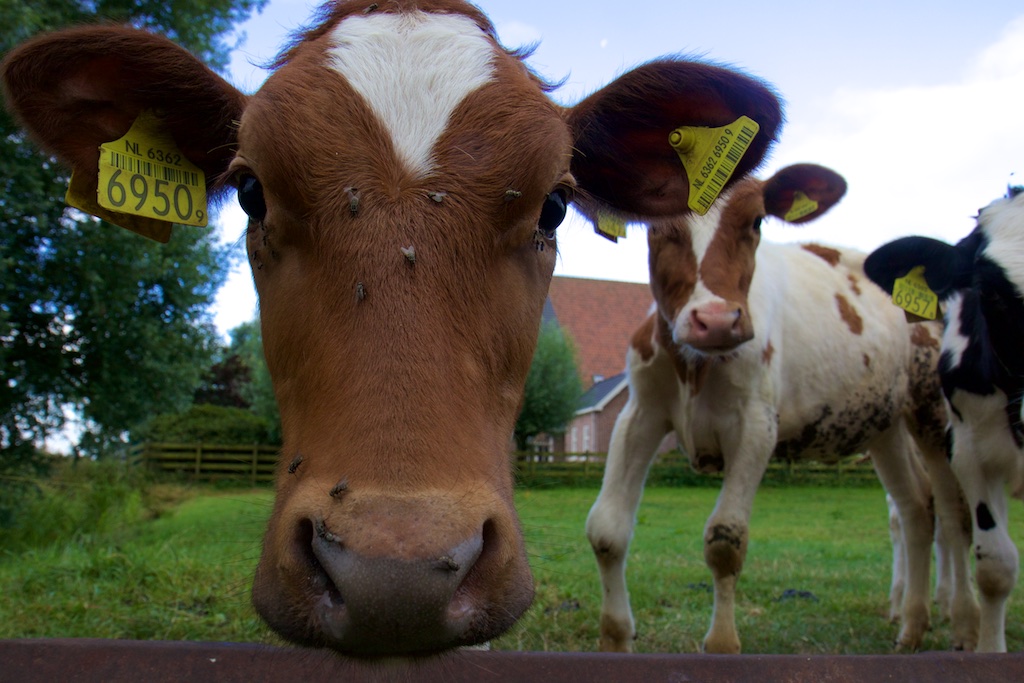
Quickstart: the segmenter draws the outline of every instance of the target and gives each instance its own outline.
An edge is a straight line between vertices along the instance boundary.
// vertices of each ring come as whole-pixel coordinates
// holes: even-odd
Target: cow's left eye
[[[761,228],[762,218],[758,217],[754,222],[752,226],[752,230],[755,234],[760,235],[761,233]]]
[[[550,193],[545,200],[538,223],[538,228],[547,238],[553,238],[556,229],[561,224],[565,217],[567,209],[567,200],[565,190],[559,189]]]

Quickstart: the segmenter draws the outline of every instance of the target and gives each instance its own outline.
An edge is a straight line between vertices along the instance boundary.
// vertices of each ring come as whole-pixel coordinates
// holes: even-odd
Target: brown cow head
[[[767,181],[748,177],[734,185],[705,215],[687,214],[652,222],[648,235],[651,286],[663,322],[659,326],[660,334],[672,337],[661,341],[667,346],[679,348],[682,353],[697,356],[727,355],[753,337],[754,331],[747,300],[755,266],[755,253],[760,241],[760,225],[765,216],[774,216],[792,223],[807,223],[828,211],[845,194],[846,184],[843,178],[827,168],[810,164],[799,164],[784,168]]]
[[[760,122],[762,134],[741,162],[740,174],[758,164],[781,124],[780,104],[763,84],[723,68],[669,59],[638,68],[570,110],[551,103],[542,82],[495,38],[493,27],[475,7],[453,0],[341,2],[325,6],[321,23],[298,38],[259,92],[246,97],[165,38],[121,27],[77,28],[34,39],[10,53],[3,67],[9,105],[33,136],[96,188],[97,145],[120,137],[143,110],[154,110],[186,156],[205,171],[213,194],[232,187],[250,218],[246,243],[258,293],[266,355],[282,417],[284,442],[274,505],[252,591],[256,609],[277,632],[293,641],[360,655],[417,654],[486,641],[510,627],[532,601],[532,581],[513,504],[509,444],[556,254],[555,231],[570,201],[587,210],[648,218],[686,211],[687,177],[667,139],[676,126],[720,126],[744,114]]]

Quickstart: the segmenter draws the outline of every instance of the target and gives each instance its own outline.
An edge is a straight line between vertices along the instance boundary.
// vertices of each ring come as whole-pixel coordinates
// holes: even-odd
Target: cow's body
[[[1024,431],[1021,408],[1024,391],[1024,191],[1013,196],[996,202],[981,211],[976,230],[955,246],[922,237],[903,238],[875,250],[865,268],[874,281],[891,291],[896,278],[903,277],[915,266],[923,266],[926,282],[945,303],[945,327],[942,338],[941,380],[948,407],[953,439],[953,467],[972,511],[977,583],[981,600],[981,620],[978,651],[1005,651],[1005,606],[1019,571],[1018,552],[1008,534],[1007,486],[1014,497],[1024,497]]]
[[[899,643],[916,648],[928,624],[928,568],[933,526],[928,483],[915,465],[914,436],[929,459],[945,463],[941,398],[933,372],[938,360],[938,327],[921,325],[908,332],[901,312],[892,309],[883,293],[863,277],[860,254],[816,246],[761,244],[752,224],[767,213],[784,216],[797,189],[820,201],[819,215],[843,193],[842,179],[819,167],[799,167],[803,172],[784,171],[767,183],[747,178],[707,216],[651,225],[651,274],[657,309],[637,332],[627,355],[631,394],[614,428],[603,486],[588,519],[587,532],[596,553],[605,589],[601,625],[602,649],[627,650],[635,633],[624,578],[625,559],[647,470],[663,437],[672,430],[696,469],[724,472],[722,492],[704,531],[705,559],[714,576],[715,609],[704,647],[709,652],[738,652],[740,645],[734,621],[735,588],[747,549],[747,528],[754,496],[770,458],[828,460],[870,449],[874,465],[899,510],[906,550],[906,579]],[[729,260],[714,255],[730,241]],[[964,565],[966,540],[959,540]]]
[[[2,66],[7,105],[42,147],[72,167],[86,195],[97,193],[99,144],[120,138],[144,110],[152,113],[186,158],[205,172],[207,190],[216,196],[234,188],[249,218],[247,249],[259,297],[265,351],[281,414],[284,442],[274,505],[252,593],[257,610],[274,629],[292,641],[363,655],[428,653],[490,639],[510,627],[532,600],[532,581],[513,504],[508,448],[556,255],[555,230],[571,200],[591,219],[604,212],[635,220],[686,212],[690,184],[668,136],[677,126],[724,126],[746,114],[762,129],[737,167],[737,177],[758,164],[781,126],[781,106],[766,85],[727,69],[672,58],[643,65],[570,109],[549,100],[546,85],[496,39],[493,27],[477,8],[458,0],[330,2],[319,15],[320,23],[295,39],[259,92],[245,96],[166,38],[117,26],[79,27],[36,38],[8,53]]]

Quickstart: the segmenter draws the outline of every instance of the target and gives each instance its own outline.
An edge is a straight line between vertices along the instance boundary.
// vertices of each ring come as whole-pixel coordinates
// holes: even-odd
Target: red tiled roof
[[[559,324],[571,337],[577,347],[581,378],[586,389],[593,384],[593,375],[599,375],[608,378],[624,371],[627,347],[633,334],[646,317],[653,301],[649,285],[643,284],[568,277],[554,277],[548,294]]]

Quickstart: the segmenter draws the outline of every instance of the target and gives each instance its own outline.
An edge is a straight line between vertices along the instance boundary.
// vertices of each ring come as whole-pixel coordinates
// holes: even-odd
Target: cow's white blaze
[[[383,13],[350,17],[339,23],[332,33],[333,48],[329,52],[328,66],[344,76],[363,98],[391,135],[396,152],[412,173],[422,178],[433,169],[431,154],[436,142],[446,129],[452,112],[469,94],[494,78],[494,47],[477,24],[465,16],[413,12],[401,14]]]
[[[722,207],[727,205],[729,193],[725,193],[719,199],[705,215],[693,214],[687,218],[697,273],[696,283],[693,293],[676,316],[673,327],[673,338],[679,344],[690,334],[692,312],[712,303],[725,301],[722,297],[710,290],[701,277],[701,266],[722,220]]]

